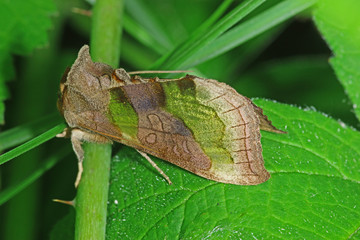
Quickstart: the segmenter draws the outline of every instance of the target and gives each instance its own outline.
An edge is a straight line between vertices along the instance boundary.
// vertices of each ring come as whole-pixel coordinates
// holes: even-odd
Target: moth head
[[[67,76],[65,85],[72,89],[76,89],[76,91],[84,93],[85,96],[88,90],[92,96],[96,90],[97,91],[101,89],[103,84],[106,84],[106,82],[102,82],[100,78],[104,76],[110,79],[111,75],[113,71],[112,67],[106,64],[98,62],[93,62],[90,54],[88,45],[84,45],[79,51],[78,56],[71,68]]]

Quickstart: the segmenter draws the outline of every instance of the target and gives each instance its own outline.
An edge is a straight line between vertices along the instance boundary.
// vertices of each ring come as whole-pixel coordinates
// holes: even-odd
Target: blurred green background
[[[350,103],[328,62],[331,52],[311,21],[309,12],[303,12],[300,16],[285,22],[221,56],[201,64],[196,67],[203,76],[225,82],[237,89],[239,93],[252,98],[266,98],[307,108],[314,108],[359,129]],[[59,82],[66,67],[72,64],[80,47],[89,42],[90,16],[74,13],[74,8],[83,9],[91,9],[91,5],[85,1],[55,0],[56,10],[51,12],[52,27],[48,31],[49,40],[47,45],[25,56],[14,57],[15,77],[7,86],[11,96],[6,102],[5,124],[2,131],[33,121],[56,112],[56,102]],[[73,200],[75,193],[73,185],[77,169],[76,159],[70,148],[70,141],[63,139],[53,139],[45,144],[2,166],[0,170],[1,177],[0,181],[2,189],[18,182],[37,168],[40,163],[62,146],[69,152],[66,158],[28,188],[0,207],[0,239],[47,239],[55,223],[69,212],[69,206],[52,202],[53,198]],[[160,57],[187,38],[219,5],[223,1],[215,0],[156,0],[144,1],[127,1],[125,9],[126,21],[122,42],[121,66],[129,71],[146,70]],[[142,34],[133,27],[132,21],[137,22],[152,33],[151,38]],[[271,0],[265,3],[251,15],[253,15],[280,1]],[[240,1],[233,1],[234,7]]]

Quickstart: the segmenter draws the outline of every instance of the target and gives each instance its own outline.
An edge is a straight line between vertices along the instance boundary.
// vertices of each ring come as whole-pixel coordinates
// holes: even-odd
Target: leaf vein
[[[275,139],[270,139],[272,138],[263,137],[273,141],[294,147],[305,150],[322,159],[335,169],[344,179],[347,179],[346,175],[344,175],[338,167],[332,163],[326,157],[321,155],[318,153],[317,153],[311,149],[308,148],[302,145],[302,146],[293,143],[287,142],[288,143]]]

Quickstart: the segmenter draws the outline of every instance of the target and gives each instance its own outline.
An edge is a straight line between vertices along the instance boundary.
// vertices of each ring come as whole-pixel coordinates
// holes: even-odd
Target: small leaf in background
[[[360,1],[356,0],[344,0],[340,1],[334,0],[319,0],[316,10],[314,12],[314,19],[317,26],[323,36],[329,45],[333,52],[334,56],[330,61],[336,73],[339,80],[352,101],[355,113],[358,119],[360,119],[360,76],[359,72],[360,64],[360,30],[359,26],[360,20]]]
[[[14,0],[10,1],[0,1],[0,21],[1,25],[0,32],[0,124],[4,124],[4,108],[3,101],[7,99],[9,95],[4,82],[15,76],[14,75],[11,54],[25,55],[30,53],[33,49],[45,46],[48,41],[47,31],[51,28],[51,15],[53,15],[55,11],[55,6],[53,1],[45,0],[29,0],[25,1],[21,0]]]
[[[276,127],[285,130],[289,133],[281,135],[266,132],[262,132],[263,152],[266,166],[273,176],[266,182],[255,186],[239,186],[214,182],[204,179],[163,161],[155,159],[157,163],[173,181],[173,185],[169,185],[135,150],[125,147],[113,158],[109,196],[107,239],[235,239],[263,239],[271,237],[285,239],[344,239],[355,233],[359,225],[360,211],[358,206],[360,194],[360,149],[360,134],[330,118],[311,110],[302,110],[295,107],[263,100],[255,100],[256,104],[263,108]]]

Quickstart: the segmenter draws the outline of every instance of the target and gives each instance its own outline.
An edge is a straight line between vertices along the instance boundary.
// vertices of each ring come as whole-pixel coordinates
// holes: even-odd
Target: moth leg
[[[166,179],[170,186],[172,183],[169,177],[158,167],[154,161],[152,161],[150,157],[145,153],[141,151],[137,150],[154,168]]]
[[[78,129],[73,129],[71,133],[71,141],[73,149],[77,157],[78,161],[78,171],[75,183],[75,187],[76,189],[81,179],[82,174],[83,170],[83,166],[84,152],[82,147],[82,143],[84,132]]]
[[[60,138],[64,138],[69,137],[71,133],[71,129],[67,127],[65,128],[64,128],[63,132],[56,135],[56,137]]]
[[[76,189],[80,182],[83,170],[83,166],[84,152],[82,145],[83,141],[101,143],[112,143],[112,141],[100,135],[86,132],[79,129],[72,129],[71,132],[71,140],[73,149],[77,157],[78,161],[78,171],[75,183],[75,185]]]

